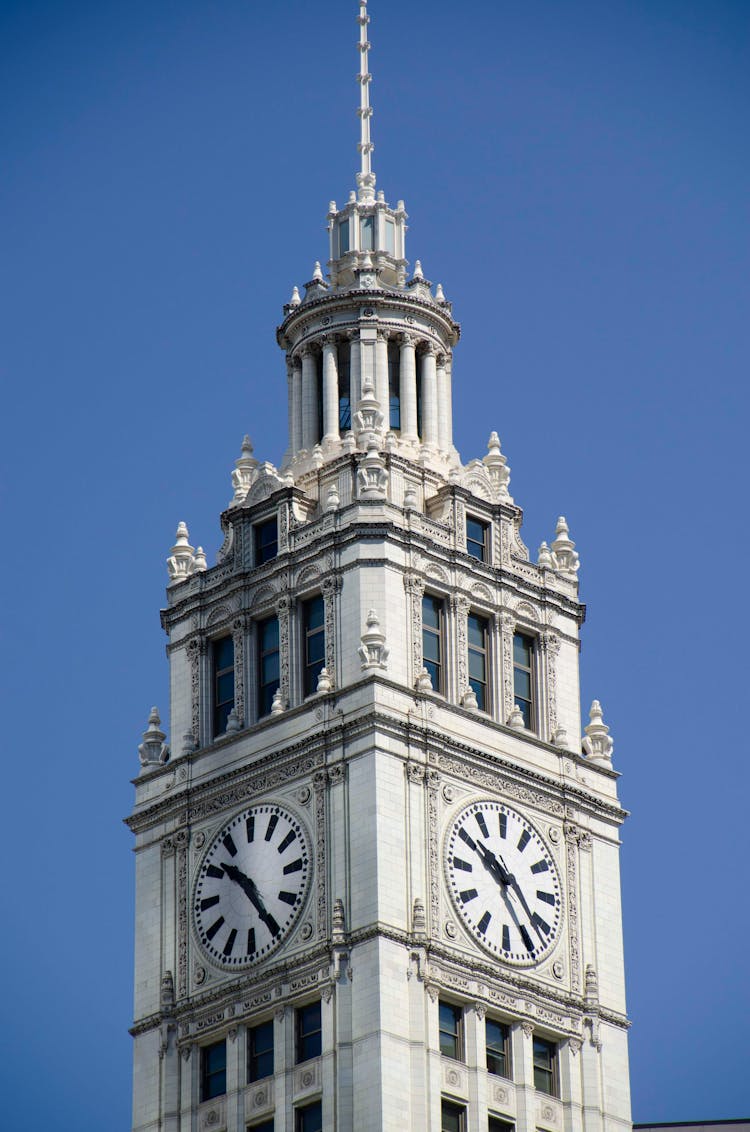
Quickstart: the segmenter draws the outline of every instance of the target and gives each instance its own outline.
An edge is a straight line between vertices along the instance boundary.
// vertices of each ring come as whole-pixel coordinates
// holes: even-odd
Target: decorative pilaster
[[[546,698],[546,709],[547,733],[540,736],[551,740],[555,736],[558,727],[557,710],[557,669],[556,660],[560,650],[560,641],[556,634],[550,631],[546,631],[541,634],[539,641],[543,660],[544,678]],[[544,721],[540,720],[540,724]]]
[[[461,699],[469,688],[468,669],[467,619],[470,608],[470,603],[466,597],[459,595],[451,598],[450,603],[455,625],[455,637],[457,644],[458,699]]]
[[[292,402],[290,432],[291,442],[291,452],[293,457],[297,455],[302,447],[302,425],[303,413],[302,382],[302,359],[295,355],[291,361]]]
[[[324,601],[325,645],[325,666],[333,688],[339,685],[339,675],[336,665],[337,650],[336,645],[336,628],[338,620],[336,613],[337,597],[342,587],[342,579],[340,575],[332,574],[325,578],[322,588]]]
[[[188,645],[187,650],[191,682],[191,728],[197,750],[203,739],[201,732],[201,712],[200,708],[201,694],[201,657],[206,648],[205,643],[194,638]]]
[[[317,880],[317,935],[320,940],[325,939],[327,935],[327,894],[326,871],[326,854],[325,850],[327,838],[326,803],[327,775],[323,769],[315,773],[313,777],[313,783],[315,802],[315,818],[316,868],[315,873]]]
[[[444,354],[438,354],[436,360],[437,415],[438,443],[441,452],[448,453],[451,447],[449,409],[448,378],[446,364],[446,358]]]
[[[289,596],[284,595],[277,601],[276,610],[279,626],[279,652],[280,678],[278,695],[278,704],[275,696],[274,702],[277,706],[276,714],[288,706],[291,700],[290,671],[291,646],[290,639],[290,620],[292,601]]]
[[[423,577],[413,574],[406,574],[403,579],[410,603],[410,618],[412,641],[412,684],[416,683],[420,676],[423,665],[422,620],[422,601],[425,587]]]
[[[246,712],[245,708],[246,700],[245,643],[245,619],[241,617],[234,620],[232,627],[232,633],[234,652],[234,709],[238,731],[246,725]]]
[[[515,629],[515,620],[512,614],[504,611],[500,616],[500,643],[502,659],[502,721],[508,721],[515,707],[513,672],[513,636]]]

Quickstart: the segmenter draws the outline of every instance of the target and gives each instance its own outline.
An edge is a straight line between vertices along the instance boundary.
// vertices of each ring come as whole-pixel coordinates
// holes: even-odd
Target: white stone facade
[[[440,287],[434,293],[419,267],[406,282],[404,202],[391,210],[376,189],[370,161],[366,7],[361,5],[362,164],[357,191],[341,211],[331,204],[328,281],[317,267],[302,299],[296,290],[276,335],[288,362],[289,446],[280,468],[258,462],[246,437],[232,476],[233,499],[221,518],[226,540],[210,569],[182,523],[169,560],[168,608],[163,613],[171,672],[170,743],[154,708],[143,740],[131,826],[137,842],[133,1132],[238,1132],[252,1126],[297,1132],[319,1100],[323,1127],[331,1132],[402,1130],[485,1132],[491,1116],[524,1132],[626,1132],[630,1113],[618,853],[621,821],[610,737],[596,701],[584,736],[580,714],[578,559],[564,518],[534,565],[520,537],[522,514],[509,493],[510,469],[493,432],[485,456],[463,465],[452,443],[451,358],[460,333]],[[449,828],[468,803],[486,799],[505,803],[536,830],[560,879],[560,932],[539,960],[499,961],[463,921],[447,883]],[[226,936],[226,963],[211,961],[195,923],[196,886],[208,847],[235,816],[257,804],[282,807],[304,831],[312,849],[309,886],[291,931],[267,957],[234,958],[233,939]],[[253,1081],[247,1062],[251,1028],[271,1023],[274,1070]],[[320,1051],[301,1061],[296,1027],[302,1006],[320,1003]],[[231,642],[233,691],[217,735],[218,643]],[[505,1074],[487,1070],[487,1020],[507,1025]],[[440,1051],[440,1003],[456,1008],[457,1057]],[[227,1060],[219,1086],[203,1079],[207,1048],[219,1045]],[[519,907],[508,876],[498,882],[498,908],[512,920]],[[535,1068],[535,1038],[549,1043],[550,1091]],[[514,650],[514,635],[528,651],[528,703]],[[240,915],[255,915],[236,886],[231,897]],[[268,680],[267,626],[277,677]],[[309,610],[322,597],[320,622],[311,628]],[[315,631],[317,667],[305,666]],[[422,622],[425,608],[438,620],[434,633]],[[261,898],[246,880],[245,893],[256,908]]]

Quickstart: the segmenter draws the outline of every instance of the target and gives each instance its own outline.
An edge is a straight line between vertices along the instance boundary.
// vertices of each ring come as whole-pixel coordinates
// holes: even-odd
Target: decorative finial
[[[163,765],[169,758],[169,748],[165,741],[167,736],[161,729],[161,722],[158,710],[154,705],[149,715],[147,728],[143,735],[143,741],[138,748],[139,757],[143,770],[149,767]]]
[[[464,692],[461,698],[461,703],[464,708],[473,711],[478,711],[478,702],[476,694],[473,688],[469,685]]]
[[[186,523],[180,521],[176,532],[175,541],[167,561],[170,585],[184,581],[190,575],[194,549],[189,542],[189,533]]]
[[[490,477],[499,497],[512,502],[512,498],[509,494],[508,488],[510,480],[510,469],[507,463],[507,459],[502,453],[498,433],[494,430],[490,435],[488,442],[488,451],[482,461],[488,470]]]
[[[569,530],[567,522],[564,516],[560,516],[557,522],[555,539],[550,546],[554,556],[558,572],[566,576],[573,581],[579,568],[579,557],[575,549],[575,543],[569,536]]]
[[[372,114],[369,97],[369,86],[372,78],[368,69],[368,52],[371,46],[367,39],[367,26],[370,20],[367,10],[366,0],[360,0],[360,9],[358,20],[360,27],[360,38],[358,46],[360,54],[360,68],[358,79],[360,86],[360,107],[358,113],[360,120],[360,140],[358,146],[361,161],[360,170],[356,177],[360,202],[372,202],[375,198],[375,175],[372,170],[371,157],[374,146],[371,140],[370,121]]]
[[[230,506],[235,506],[243,502],[250,488],[257,477],[259,465],[253,454],[253,446],[247,433],[243,439],[241,447],[241,455],[235,462],[235,468],[232,472],[231,477],[234,494]]]
[[[609,735],[609,727],[603,723],[603,713],[599,700],[593,700],[590,711],[590,722],[584,729],[586,736],[583,741],[583,749],[589,760],[596,765],[611,767],[612,763],[613,740]]]
[[[378,617],[374,609],[370,609],[367,615],[366,628],[361,637],[361,644],[358,650],[362,670],[373,669],[386,670],[389,651],[385,644],[385,634],[381,631]]]
[[[323,282],[323,276],[320,262],[316,260],[314,265],[313,280],[317,282]]]
[[[507,726],[515,730],[525,730],[525,724],[523,715],[518,704],[516,702],[507,720]]]
[[[203,546],[198,546],[193,556],[191,563],[191,574],[206,571],[207,569],[207,561]]]
[[[289,305],[295,307],[301,304],[301,299],[298,287],[295,285],[293,288],[292,294]]]
[[[423,280],[424,278],[421,262],[420,260],[416,260],[413,275],[413,279],[419,281]]]
[[[274,694],[271,709],[271,715],[277,715],[283,713],[284,709],[284,699],[279,686]]]
[[[436,288],[435,297],[436,302],[441,303],[445,303],[446,301],[443,289],[442,284],[438,283]]]
[[[323,667],[318,678],[316,691],[320,694],[324,694],[329,693],[332,689],[332,682],[328,672],[327,668]]]
[[[417,693],[424,693],[434,691],[430,674],[426,666],[423,666],[420,671],[415,682],[415,689]]]
[[[537,564],[540,568],[547,569],[554,569],[554,559],[546,541],[543,541],[539,548]]]

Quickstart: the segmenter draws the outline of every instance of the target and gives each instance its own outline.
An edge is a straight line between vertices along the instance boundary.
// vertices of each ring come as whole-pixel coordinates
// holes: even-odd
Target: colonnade
[[[327,334],[287,356],[290,451],[293,457],[303,450],[309,451],[318,443],[329,444],[338,440],[347,429],[340,426],[342,403],[348,399],[352,420],[365,387],[371,386],[384,418],[384,429],[389,430],[391,399],[399,406],[400,426],[394,429],[403,439],[449,453],[452,448],[451,358],[448,352],[440,353],[432,343],[410,333],[394,333],[374,328],[362,328],[345,334]]]

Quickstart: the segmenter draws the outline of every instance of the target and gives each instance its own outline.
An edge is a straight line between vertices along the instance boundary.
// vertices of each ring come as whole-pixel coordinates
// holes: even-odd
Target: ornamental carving
[[[556,659],[560,651],[560,641],[556,634],[548,631],[541,635],[540,642],[544,659],[546,688],[547,688],[547,704],[549,735],[554,736],[558,727],[557,704],[557,670]]]
[[[576,828],[566,824],[565,830],[567,853],[568,923],[570,961],[571,970],[570,975],[570,989],[574,994],[580,990],[580,971],[578,893],[577,866],[578,854],[578,843],[575,835],[571,835],[569,831]]]
[[[177,897],[178,991],[178,997],[183,998],[188,994],[187,977],[187,966],[188,910],[187,906],[188,894],[187,834],[177,850],[177,869],[176,873]]]
[[[287,596],[283,596],[277,601],[276,609],[279,627],[279,647],[280,681],[279,688],[283,706],[289,705],[290,699],[290,627],[291,599]]]
[[[335,665],[336,605],[336,596],[342,589],[342,579],[340,575],[335,574],[327,576],[323,583],[325,634],[325,667],[334,685],[336,669]]]
[[[412,657],[412,684],[416,681],[423,665],[422,642],[422,600],[424,593],[424,579],[416,574],[404,574],[404,586],[410,599],[411,607]]]
[[[190,805],[187,817],[191,823],[210,817],[226,809],[239,806],[247,799],[288,785],[290,780],[312,774],[321,763],[322,755],[303,755],[295,761],[276,764],[231,786],[216,794],[206,796]]]
[[[408,761],[405,768],[408,780],[420,785],[424,780],[425,776],[425,768],[423,764],[411,761]]]
[[[200,743],[200,681],[201,655],[205,650],[205,643],[198,639],[194,639],[188,644],[187,651],[190,670],[191,692],[191,728],[196,744]]]
[[[513,635],[515,631],[515,618],[509,612],[505,612],[500,615],[500,633],[502,660],[503,708],[502,719],[507,721],[513,710],[515,702],[513,674]]]
[[[436,762],[441,771],[450,775],[464,778],[497,794],[529,804],[550,813],[562,815],[564,811],[563,804],[554,798],[508,779],[496,772],[488,771],[469,762],[465,763],[449,755],[439,753],[430,755],[430,760]]]
[[[326,775],[324,771],[319,771],[314,776],[315,803],[316,871],[317,897],[317,933],[319,939],[324,939],[327,934],[327,899],[325,874],[326,862],[326,796],[325,792],[326,782]]]
[[[451,605],[456,623],[457,633],[457,642],[458,680],[459,692],[463,693],[468,686],[468,656],[467,633],[467,619],[470,608],[470,603],[466,597],[460,595],[451,598]]]
[[[440,882],[440,873],[438,837],[439,804],[438,799],[439,775],[433,771],[429,771],[427,776],[428,820],[428,846],[430,901],[431,923],[436,926],[440,923],[439,906]]]
[[[244,726],[246,717],[245,712],[245,668],[244,661],[245,627],[244,619],[240,617],[234,620],[232,627],[232,633],[234,652],[234,708],[240,728]]]

